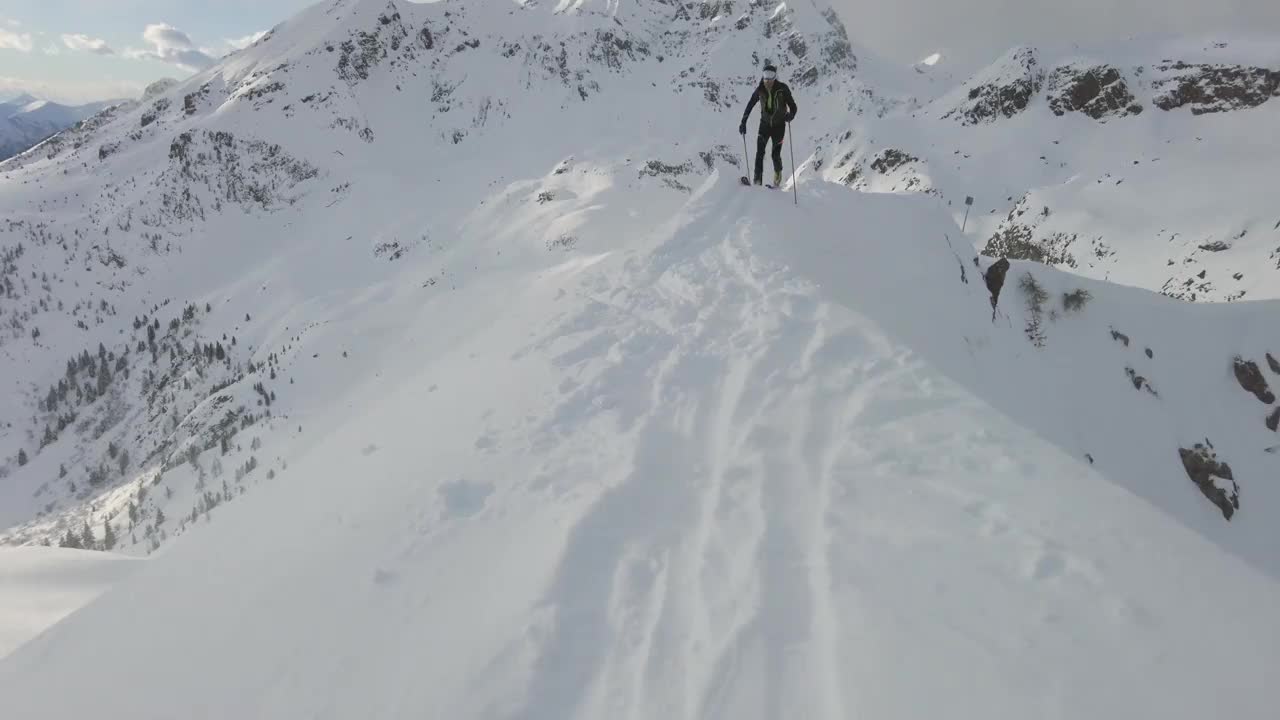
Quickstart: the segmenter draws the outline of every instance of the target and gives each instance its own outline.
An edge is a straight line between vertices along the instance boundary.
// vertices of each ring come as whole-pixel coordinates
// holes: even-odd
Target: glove
[[[785,115],[785,122],[789,123],[793,120],[794,116],[794,114],[789,112]]]
[[[740,124],[739,128],[739,132],[742,136],[746,134],[746,123],[745,121]]]

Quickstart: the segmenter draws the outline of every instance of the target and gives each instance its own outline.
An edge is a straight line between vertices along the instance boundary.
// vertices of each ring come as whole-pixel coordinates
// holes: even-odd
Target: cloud
[[[147,25],[142,36],[152,47],[148,49],[129,49],[124,52],[125,56],[136,59],[153,59],[172,64],[189,71],[197,71],[210,67],[216,61],[210,54],[197,48],[186,33],[165,23]]]
[[[115,53],[103,39],[93,38],[83,34],[63,34],[61,38],[66,47],[72,50],[88,52],[100,55],[111,55]]]
[[[32,35],[28,33],[21,34],[0,28],[0,49],[10,49],[25,52],[30,52],[33,47],[33,42]]]

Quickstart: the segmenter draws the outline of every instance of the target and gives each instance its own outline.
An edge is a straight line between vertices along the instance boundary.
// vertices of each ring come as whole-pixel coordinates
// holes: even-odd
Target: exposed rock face
[[[1237,355],[1234,360],[1234,374],[1241,387],[1255,396],[1263,403],[1270,404],[1276,400],[1275,396],[1270,390],[1265,378],[1257,364],[1252,361],[1246,361]]]
[[[1008,257],[1014,259],[1024,259],[1051,265],[1064,265],[1072,268],[1077,267],[1077,261],[1070,249],[1077,239],[1076,235],[1057,232],[1037,237],[1037,225],[1048,216],[1046,211],[1029,214],[1029,198],[1025,195],[1012,210],[982,250],[982,254],[994,257]]]
[[[993,310],[998,302],[999,295],[1003,286],[1010,264],[1008,258],[1002,258],[991,265],[984,274],[985,283],[991,295],[991,303]]]
[[[1239,509],[1239,488],[1227,463],[1218,461],[1213,447],[1198,443],[1191,449],[1180,448],[1179,452],[1185,469],[1188,475],[1206,497],[1221,510],[1225,519],[1230,520],[1235,511]]]
[[[1144,107],[1136,101],[1120,71],[1108,65],[1098,65],[1093,67],[1064,66],[1055,69],[1049,76],[1046,90],[1050,109],[1058,116],[1071,112],[1080,112],[1092,118],[1100,120],[1110,117],[1119,117],[1141,113]]]
[[[1280,71],[1265,68],[1234,65],[1191,64],[1176,62],[1156,66],[1155,70],[1166,75],[1154,79],[1153,86],[1157,93],[1153,103],[1165,112],[1188,106],[1194,115],[1256,107],[1280,95]]]
[[[304,190],[298,186],[320,174],[320,170],[306,161],[291,155],[278,145],[251,138],[240,138],[228,132],[207,130],[200,132],[183,132],[170,145],[168,166],[154,181],[156,192],[136,208],[141,221],[148,226],[166,226],[177,235],[180,225],[205,218],[207,212],[221,210],[230,204],[266,210],[294,203]]]
[[[1276,431],[1280,428],[1280,407],[1276,407],[1273,411],[1265,420],[1265,425],[1269,430]]]
[[[1280,362],[1270,353],[1266,353],[1266,359],[1271,370],[1275,373],[1280,374]]]
[[[1152,387],[1147,379],[1141,375],[1139,375],[1133,367],[1126,367],[1126,373],[1135,389],[1141,390],[1145,390],[1150,394],[1158,397],[1156,390]]]
[[[1035,95],[1041,90],[1044,82],[1044,72],[1040,68],[1036,51],[1031,48],[1019,48],[1010,52],[988,71],[972,80],[968,90],[966,100],[943,115],[943,119],[956,118],[966,125],[972,125],[993,122],[1000,118],[1012,117],[1026,109]]]
[[[896,169],[903,166],[914,162],[918,162],[918,158],[902,151],[890,148],[881,152],[871,164],[872,169],[884,174],[891,172]]]
[[[379,23],[372,32],[364,31],[353,33],[351,37],[340,44],[335,69],[336,75],[352,86],[359,81],[368,79],[370,70],[387,58],[390,52],[398,51],[409,36],[409,32],[401,21],[401,17],[393,4],[389,4],[385,13],[379,17]]]
[[[1002,256],[1018,259],[1030,260],[1051,265],[1064,265],[1076,268],[1076,262],[1068,249],[1077,238],[1073,235],[1057,233],[1042,239],[1036,239],[1031,226],[1012,221],[1007,221],[988,241],[982,252],[989,256]]]

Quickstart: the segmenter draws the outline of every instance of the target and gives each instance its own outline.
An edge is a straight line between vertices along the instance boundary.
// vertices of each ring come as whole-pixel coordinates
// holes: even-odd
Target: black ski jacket
[[[790,88],[784,83],[775,79],[772,90],[767,90],[762,79],[753,93],[742,117],[741,125],[745,127],[747,120],[758,101],[761,105],[761,131],[782,125],[794,118],[797,112],[797,107],[792,96]]]

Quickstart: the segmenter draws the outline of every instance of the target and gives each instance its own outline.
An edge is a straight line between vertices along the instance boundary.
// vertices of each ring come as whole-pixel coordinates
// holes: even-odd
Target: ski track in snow
[[[947,630],[964,652],[996,657],[1055,630],[1070,595],[1102,621],[1142,632],[1159,626],[1147,609],[1108,589],[1097,566],[1050,535],[1019,525],[1001,503],[951,485],[951,473],[986,476],[984,453],[1014,476],[1030,479],[1041,469],[1005,454],[1004,438],[968,426],[981,404],[964,398],[914,354],[896,345],[860,314],[822,302],[792,273],[768,267],[752,252],[750,222],[733,223],[734,206],[715,213],[720,231],[697,243],[686,234],[654,250],[652,267],[634,259],[617,278],[592,284],[592,294],[608,299],[569,319],[551,337],[575,339],[559,362],[596,369],[593,378],[580,378],[554,417],[616,411],[633,452],[621,462],[631,469],[576,521],[543,605],[554,610],[554,628],[539,652],[521,709],[501,717],[535,720],[566,717],[703,718],[850,717],[867,702],[843,669],[859,653],[857,642],[842,642],[865,624],[911,620],[882,606],[860,613],[862,606],[885,602],[881,593],[857,590],[859,573],[883,572],[874,558],[944,538],[942,529],[962,525],[961,542],[979,557],[1013,557],[1012,561],[977,562],[1009,592],[1043,597],[1043,615],[1022,619],[1022,627],[984,637],[958,627]],[[1026,679],[1039,688],[1029,706],[1044,709],[1064,700],[1059,682]],[[921,614],[950,588],[940,583],[907,589]],[[924,518],[894,531],[893,510],[913,506]],[[937,415],[955,422],[956,427],[934,428]]]
[[[780,717],[805,706],[813,692],[800,679],[834,663],[833,649],[816,642],[833,631],[825,528],[831,471],[842,451],[835,438],[845,436],[867,394],[901,369],[884,370],[866,377],[838,370],[850,356],[815,367],[814,358],[837,344],[842,352],[863,339],[851,330],[833,334],[812,301],[796,296],[800,317],[782,323],[778,308],[789,303],[784,278],[750,267],[750,257],[728,237],[680,267],[668,269],[650,294],[622,292],[624,307],[664,307],[693,316],[688,328],[654,364],[654,383],[644,418],[637,422],[632,474],[598,501],[575,528],[553,591],[558,629],[536,667],[524,718],[559,718],[567,707],[578,707],[585,716],[621,716],[642,699],[667,696],[671,706],[650,707],[630,717],[741,717],[741,710],[724,706],[723,694],[741,695],[740,683],[760,683],[763,717]],[[822,686],[811,711],[822,716],[842,716],[839,682],[818,673]],[[614,624],[623,657],[598,658]],[[743,652],[769,659],[766,667],[740,668]],[[626,349],[587,340],[581,344],[629,358]],[[579,695],[594,686],[596,666],[604,685],[595,696]],[[617,288],[646,286],[636,278],[617,282]],[[686,671],[700,667],[711,669],[707,678]],[[823,382],[834,366],[842,377]],[[643,327],[676,323],[664,318]],[[624,388],[594,388],[606,395]]]

